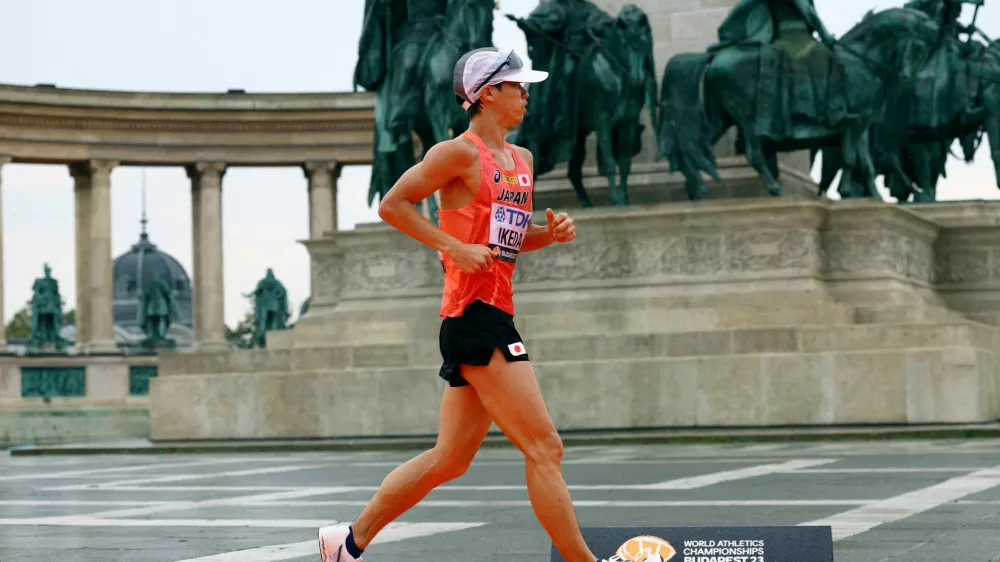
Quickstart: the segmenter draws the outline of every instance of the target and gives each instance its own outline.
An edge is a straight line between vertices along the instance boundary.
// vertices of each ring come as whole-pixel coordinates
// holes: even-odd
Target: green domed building
[[[142,289],[159,275],[171,289],[175,307],[168,336],[176,341],[179,348],[188,347],[194,340],[192,302],[192,286],[190,277],[184,268],[174,257],[158,248],[150,239],[146,229],[147,220],[143,218],[139,240],[125,253],[114,259],[113,266],[113,318],[118,346],[140,343],[145,338],[140,321]]]

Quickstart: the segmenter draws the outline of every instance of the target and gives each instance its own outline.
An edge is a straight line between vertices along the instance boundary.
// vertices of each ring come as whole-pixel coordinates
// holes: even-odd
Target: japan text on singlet
[[[477,135],[467,131],[462,135],[474,142],[478,148],[480,165],[479,187],[473,199],[463,208],[451,210],[439,210],[440,229],[464,243],[485,245],[490,249],[499,248],[499,253],[489,270],[469,275],[453,264],[449,256],[443,254],[444,276],[444,288],[441,312],[441,318],[460,316],[466,305],[478,299],[514,316],[512,280],[517,257],[531,222],[533,181],[530,169],[514,148],[505,142],[505,148],[513,157],[515,165],[513,169],[503,169],[495,160],[491,151]]]

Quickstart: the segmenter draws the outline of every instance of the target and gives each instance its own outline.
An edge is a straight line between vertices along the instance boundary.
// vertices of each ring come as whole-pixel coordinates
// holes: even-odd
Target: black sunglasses
[[[519,57],[517,56],[515,52],[511,51],[507,58],[478,85],[473,91],[473,93],[477,92],[481,89],[498,73],[503,69],[508,66],[511,68],[516,69],[523,68],[523,63]]]

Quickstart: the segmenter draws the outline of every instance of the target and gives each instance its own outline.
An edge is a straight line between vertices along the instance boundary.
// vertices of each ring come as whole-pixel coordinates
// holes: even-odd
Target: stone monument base
[[[150,435],[148,404],[148,381],[157,373],[157,357],[114,354],[97,356],[54,354],[22,356],[10,354],[0,355],[0,448],[17,444],[59,444],[146,438]]]
[[[663,160],[653,163],[633,163],[628,180],[629,204],[644,204],[689,201],[682,173],[670,172],[668,163]],[[703,200],[769,198],[766,187],[755,171],[747,165],[745,157],[740,156],[717,158],[718,172],[723,181],[718,182],[703,174],[709,193],[703,196]],[[537,179],[534,194],[534,205],[536,210],[543,210],[548,207],[565,211],[581,207],[575,191],[568,178],[566,165],[561,165]],[[818,187],[811,177],[799,170],[783,163],[779,163],[780,180],[786,192],[785,198],[795,200],[818,200]],[[596,166],[584,165],[582,182],[590,200],[597,207],[610,205],[607,179],[599,174]]]
[[[989,266],[1000,258],[1000,206],[988,204],[941,204],[907,207],[867,200],[841,201],[764,198],[608,207],[574,211],[579,235],[575,242],[521,255],[515,280],[518,324],[555,423],[560,430],[634,428],[981,422],[1000,418],[1000,382],[996,318],[1000,310],[1000,269]],[[156,440],[432,435],[437,431],[438,409],[445,384],[439,377],[438,330],[442,272],[435,253],[384,225],[304,242],[312,255],[313,298],[310,312],[292,330],[268,334],[268,349],[223,353],[165,354],[159,357],[160,375],[151,386],[151,437]]]

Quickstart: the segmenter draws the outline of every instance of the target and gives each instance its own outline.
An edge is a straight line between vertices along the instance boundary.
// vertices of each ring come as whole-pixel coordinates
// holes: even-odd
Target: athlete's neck
[[[505,147],[505,139],[508,129],[493,119],[491,119],[487,116],[481,116],[470,121],[469,131],[479,137],[487,147],[495,150],[502,151]]]

